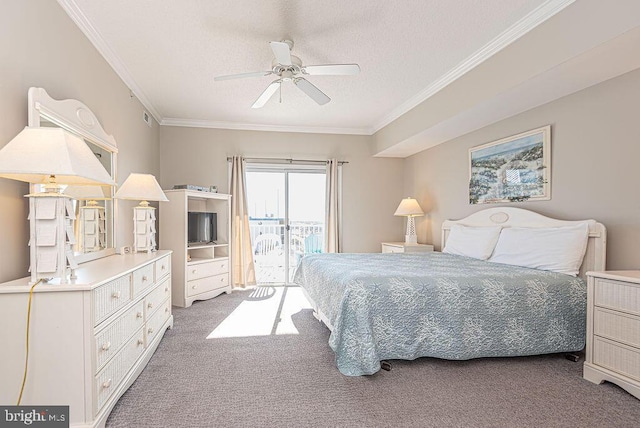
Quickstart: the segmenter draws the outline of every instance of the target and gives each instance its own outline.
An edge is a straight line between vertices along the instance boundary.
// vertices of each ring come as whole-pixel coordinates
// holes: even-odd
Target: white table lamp
[[[60,193],[60,184],[92,185],[97,184],[115,185],[115,183],[83,139],[61,128],[35,127],[27,127],[0,150],[0,177],[45,185],[45,192],[26,195],[30,198],[30,241],[29,239],[31,284],[41,279],[61,278],[61,283],[66,283],[69,266],[73,270],[76,266],[72,247],[74,243],[73,224],[75,216],[69,197]]]
[[[403,199],[394,214],[396,216],[407,216],[407,226],[405,238],[405,243],[410,244],[417,244],[417,238],[414,217],[425,215],[418,202],[414,199],[409,197],[404,199]]]
[[[79,220],[78,241],[75,248],[82,253],[89,253],[103,250],[107,247],[106,236],[106,223],[105,206],[98,203],[98,201],[112,199],[109,187],[96,185],[86,186],[71,185],[64,189],[64,194],[78,201],[85,201],[85,204],[79,207]]]
[[[134,208],[134,252],[143,251],[150,252],[155,250],[156,243],[155,236],[155,208],[149,206],[148,201],[169,201],[153,175],[149,174],[131,173],[115,194],[115,198],[119,199],[136,200],[141,200],[140,204]]]

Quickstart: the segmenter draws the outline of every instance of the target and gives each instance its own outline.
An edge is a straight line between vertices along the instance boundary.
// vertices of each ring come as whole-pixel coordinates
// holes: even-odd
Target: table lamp
[[[393,214],[396,216],[407,216],[407,226],[405,238],[405,244],[417,244],[417,238],[414,217],[425,215],[418,202],[414,199],[409,197],[402,200],[395,213]]]
[[[77,267],[73,254],[72,246],[76,242],[73,230],[75,215],[69,196],[60,193],[60,184],[92,185],[97,184],[115,185],[115,183],[83,139],[61,128],[26,127],[22,131],[0,150],[0,177],[8,178],[35,184],[44,184],[45,192],[26,195],[29,199],[30,241],[29,239],[31,283],[54,278],[61,278],[61,283],[67,283],[67,274]]]
[[[88,253],[103,250],[106,246],[105,207],[98,203],[99,200],[111,200],[111,194],[110,189],[106,186],[96,186],[98,185],[86,186],[70,185],[64,191],[65,194],[78,201],[85,201],[85,205],[81,206],[79,209],[80,216],[79,221],[79,242],[76,243],[78,250],[83,253]]]
[[[155,237],[155,208],[149,206],[148,201],[169,201],[154,177],[152,174],[131,173],[115,194],[115,198],[119,199],[136,200],[141,200],[140,204],[134,208],[134,241],[133,252],[145,251],[148,252],[155,251],[156,242]]]

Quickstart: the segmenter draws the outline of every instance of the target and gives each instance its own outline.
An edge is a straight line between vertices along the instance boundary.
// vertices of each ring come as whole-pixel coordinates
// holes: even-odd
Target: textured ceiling
[[[371,132],[403,104],[445,75],[545,2],[541,0],[405,0],[383,1],[357,0],[292,1],[226,0],[162,0],[130,1],[60,0],[67,11],[72,10],[97,37],[99,49],[160,122],[183,121],[223,127],[262,125],[279,127],[341,129],[364,133]],[[250,109],[251,105],[268,84],[276,78],[272,76],[249,79],[214,82],[213,76],[271,69],[272,55],[268,41],[292,39],[295,44],[293,51],[307,65],[329,63],[358,63],[362,71],[358,76],[312,76],[307,78],[333,100],[320,107],[290,83],[283,86],[281,104],[277,94],[261,109]]]

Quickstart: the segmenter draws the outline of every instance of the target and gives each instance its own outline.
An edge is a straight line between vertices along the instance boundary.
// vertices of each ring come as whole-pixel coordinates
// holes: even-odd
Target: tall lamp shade
[[[73,230],[75,215],[69,200],[69,196],[61,194],[59,184],[90,185],[115,185],[115,183],[83,139],[61,128],[26,127],[0,150],[0,177],[37,184],[45,184],[45,192],[27,195],[29,199],[30,240],[29,238],[31,283],[54,278],[61,278],[61,283],[67,283],[67,275],[70,270],[73,279],[73,270],[77,266],[73,253],[74,238],[67,230]]]
[[[424,212],[418,203],[414,198],[409,197],[402,200],[394,214],[396,216],[407,216],[407,226],[405,238],[405,243],[410,244],[417,244],[417,238],[414,217],[419,216],[423,216]]]
[[[37,184],[45,184],[51,182],[62,184],[90,185],[99,184],[115,185],[114,181],[88,146],[83,139],[61,128],[31,127],[26,127],[6,145],[0,151],[0,177],[12,179]]]
[[[115,194],[115,198],[119,199],[136,200],[140,200],[140,206],[149,206],[148,201],[169,201],[154,176],[150,174],[132,173],[129,176]]]
[[[119,199],[136,200],[141,200],[140,204],[133,209],[134,213],[134,243],[133,248],[134,252],[144,251],[147,252],[155,251],[156,242],[155,235],[155,208],[149,206],[148,201],[169,201],[154,177],[152,174],[131,173],[115,194],[115,198]]]

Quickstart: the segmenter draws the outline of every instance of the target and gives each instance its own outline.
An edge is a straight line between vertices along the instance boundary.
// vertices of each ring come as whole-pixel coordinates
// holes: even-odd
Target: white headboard
[[[499,225],[503,227],[528,227],[526,228],[568,226],[579,222],[553,219],[525,209],[509,207],[494,207],[480,211],[460,220],[446,220],[442,226],[442,247],[444,248],[451,226],[457,224],[468,226],[494,226]],[[594,220],[586,220],[589,224],[589,236],[586,253],[581,266],[579,277],[585,278],[586,271],[596,271],[605,270],[606,258],[606,227]]]

